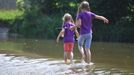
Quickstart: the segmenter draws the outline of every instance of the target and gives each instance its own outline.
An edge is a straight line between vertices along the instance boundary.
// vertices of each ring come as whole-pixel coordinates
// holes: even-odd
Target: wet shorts
[[[89,34],[84,34],[79,36],[78,41],[78,46],[80,49],[80,46],[84,46],[86,48],[90,48],[92,39],[92,33],[87,33]]]
[[[65,52],[69,52],[73,51],[74,43],[70,42],[66,43],[64,43],[64,50]]]

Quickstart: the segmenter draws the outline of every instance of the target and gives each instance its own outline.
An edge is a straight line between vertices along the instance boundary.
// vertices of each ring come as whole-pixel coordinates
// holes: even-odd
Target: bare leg
[[[83,62],[85,58],[84,50],[82,46],[80,46],[79,49],[80,52],[82,57],[81,58],[82,63]]]
[[[86,53],[85,51],[87,57],[86,58],[86,63],[90,63],[91,61],[91,53],[89,48],[85,48]]]
[[[64,52],[64,60],[66,64],[67,62],[67,52]]]
[[[72,50],[69,54],[70,58],[70,63],[73,64],[74,64],[73,59],[73,54]]]

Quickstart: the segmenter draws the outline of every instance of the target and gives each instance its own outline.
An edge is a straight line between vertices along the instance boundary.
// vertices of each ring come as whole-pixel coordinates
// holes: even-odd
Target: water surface
[[[124,43],[111,43],[97,42],[93,42],[92,47],[91,45],[92,58],[92,62],[94,62],[94,67],[87,68],[83,70],[79,69],[74,70],[70,69],[70,65],[68,64],[64,64],[63,57],[63,49],[62,44],[64,43],[60,42],[59,44],[56,44],[55,40],[51,40],[35,39],[16,39],[12,40],[8,40],[0,41],[0,75],[134,75],[134,44]],[[75,44],[74,53],[74,59],[76,64],[80,63],[80,55],[77,48],[77,44]]]

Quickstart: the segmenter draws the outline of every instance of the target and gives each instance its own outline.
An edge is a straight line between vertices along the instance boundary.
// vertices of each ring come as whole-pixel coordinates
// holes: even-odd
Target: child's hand
[[[71,27],[70,28],[71,31],[75,30],[75,26]]]
[[[62,34],[61,36],[63,39],[64,35],[64,34]]]
[[[109,23],[109,20],[105,18],[104,21],[104,23]]]
[[[76,39],[78,42],[78,37]]]

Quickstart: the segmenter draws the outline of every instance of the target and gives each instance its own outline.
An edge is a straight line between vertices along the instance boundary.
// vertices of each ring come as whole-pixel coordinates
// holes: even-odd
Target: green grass
[[[10,20],[14,19],[18,16],[24,15],[23,14],[23,12],[22,11],[14,10],[0,10],[0,20]]]

